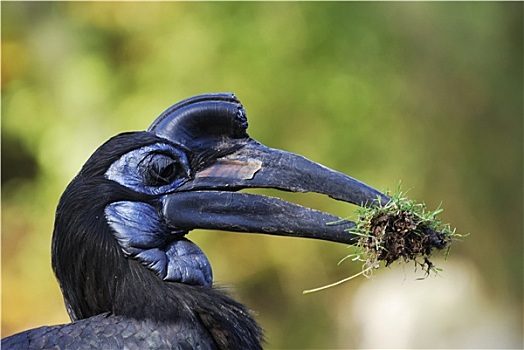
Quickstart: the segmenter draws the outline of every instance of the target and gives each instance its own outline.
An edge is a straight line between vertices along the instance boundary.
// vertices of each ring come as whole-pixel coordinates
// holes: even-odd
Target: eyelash
[[[149,183],[154,186],[161,186],[166,185],[170,183],[176,178],[178,171],[177,161],[166,155],[153,155],[150,161],[154,164],[148,164],[148,170],[147,175]]]

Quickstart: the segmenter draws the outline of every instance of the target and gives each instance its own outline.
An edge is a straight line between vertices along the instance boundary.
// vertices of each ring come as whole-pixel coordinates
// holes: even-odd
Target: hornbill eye
[[[176,161],[168,155],[164,154],[151,154],[144,159],[144,164],[147,168],[146,178],[150,185],[155,186],[163,186],[171,183],[175,180],[177,176],[180,176],[180,171],[179,166]]]
[[[188,159],[185,152],[177,146],[165,143],[154,143],[131,151],[123,155],[108,168],[105,177],[138,192],[155,195],[165,194],[173,191],[190,178],[191,173]]]

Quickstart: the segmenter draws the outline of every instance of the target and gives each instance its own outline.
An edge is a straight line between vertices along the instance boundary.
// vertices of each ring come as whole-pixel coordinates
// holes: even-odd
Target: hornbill
[[[363,206],[389,200],[382,193],[346,175],[329,169],[298,155],[267,147],[249,137],[246,131],[248,125],[245,110],[237,98],[228,92],[195,96],[175,104],[159,116],[146,131],[122,133],[110,139],[95,151],[65,190],[57,206],[52,244],[52,266],[60,286],[71,323],[37,328],[13,335],[2,340],[2,349],[39,349],[50,348],[73,349],[111,348],[228,349],[261,349],[263,341],[262,331],[247,308],[229,297],[221,289],[214,287],[210,263],[199,247],[186,238],[189,231],[197,228],[309,238],[352,244],[357,238],[346,231],[353,223],[332,215],[284,201],[278,198],[239,192],[246,188],[274,188],[285,191],[322,193],[335,199]]]

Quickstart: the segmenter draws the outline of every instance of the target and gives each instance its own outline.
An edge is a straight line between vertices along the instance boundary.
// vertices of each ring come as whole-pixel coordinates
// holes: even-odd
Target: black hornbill
[[[269,188],[297,192],[315,192],[358,205],[373,205],[377,200],[388,201],[386,196],[359,181],[294,154],[266,147],[248,136],[245,110],[233,94],[220,93],[195,96],[174,105],[161,114],[146,131],[122,133],[112,138],[98,148],[67,187],[57,206],[52,244],[52,266],[60,285],[71,323],[37,328],[2,339],[2,349],[45,348],[80,349],[104,348],[237,349],[261,349],[262,332],[249,310],[212,285],[212,269],[204,253],[186,237],[190,230],[199,228],[312,238],[350,244],[354,243],[355,237],[344,230],[355,224],[332,215],[290,203],[277,198],[240,192],[244,188]]]

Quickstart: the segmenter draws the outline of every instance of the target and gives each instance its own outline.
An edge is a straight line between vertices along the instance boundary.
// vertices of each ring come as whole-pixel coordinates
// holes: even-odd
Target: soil
[[[365,237],[360,240],[359,244],[378,261],[384,261],[386,266],[402,258],[406,262],[413,261],[421,266],[428,273],[434,267],[429,259],[434,249],[441,250],[447,248],[451,241],[449,237],[428,227],[425,223],[418,220],[410,212],[403,211],[394,214],[382,213],[372,219],[370,223],[369,237]],[[424,258],[422,262],[416,258]]]

